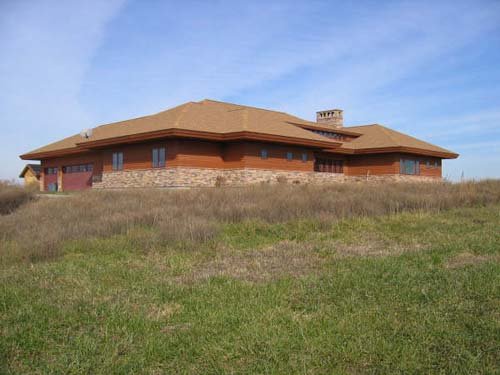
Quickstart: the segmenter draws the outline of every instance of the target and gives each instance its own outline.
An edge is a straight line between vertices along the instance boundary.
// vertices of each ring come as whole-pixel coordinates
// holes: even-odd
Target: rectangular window
[[[50,175],[57,174],[57,172],[58,168],[56,167],[50,167],[45,169],[45,174]]]
[[[319,158],[315,159],[314,167],[314,171],[318,172],[337,173],[343,173],[343,160],[339,160],[327,159],[326,159]]]
[[[435,160],[434,165],[435,168],[439,168],[439,161],[437,160]]]
[[[262,149],[260,153],[261,155],[261,159],[267,159],[268,157],[268,153],[267,149]]]
[[[153,168],[156,168],[165,167],[165,160],[166,150],[163,146],[162,148],[153,148],[152,153],[152,162]]]
[[[418,160],[410,159],[401,159],[400,162],[400,172],[401,174],[414,175],[419,175],[420,173],[420,169],[419,162]]]
[[[308,160],[308,154],[306,153],[302,153],[302,162],[307,162]]]
[[[114,152],[112,158],[112,169],[115,170],[123,170],[123,152]]]
[[[288,161],[292,161],[293,157],[293,153],[291,152],[287,152],[286,155],[286,157]]]
[[[83,165],[64,166],[63,168],[63,172],[67,174],[70,173],[88,172],[92,172],[93,170],[93,165],[91,164],[81,164]]]

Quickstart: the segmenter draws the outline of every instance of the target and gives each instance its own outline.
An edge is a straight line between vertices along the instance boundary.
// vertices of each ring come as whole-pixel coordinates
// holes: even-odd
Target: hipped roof
[[[348,153],[358,153],[380,152],[385,149],[396,151],[405,147],[417,150],[417,152],[442,154],[442,157],[456,157],[457,155],[447,150],[379,125],[359,126],[330,130],[358,137],[349,142],[340,142],[306,129],[328,129],[327,126],[314,123],[283,112],[205,99],[199,102],[189,102],[156,114],[94,127],[90,138],[83,138],[79,133],[21,155],[22,159],[39,159],[67,153],[80,152],[84,150],[108,145],[177,136],[218,140],[229,140],[246,139],[297,144]]]

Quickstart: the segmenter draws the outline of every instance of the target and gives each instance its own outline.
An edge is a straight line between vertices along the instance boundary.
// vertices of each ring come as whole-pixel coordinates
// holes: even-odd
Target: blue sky
[[[24,164],[17,155],[89,127],[152,113],[192,100],[209,98],[285,111],[313,121],[317,110],[338,107],[344,109],[345,123],[349,125],[379,123],[461,153],[460,159],[444,162],[444,175],[452,179],[467,178],[500,177],[500,1],[263,1],[140,1],[127,0],[91,1],[17,1],[1,0],[0,5],[0,148],[0,179],[15,179]]]

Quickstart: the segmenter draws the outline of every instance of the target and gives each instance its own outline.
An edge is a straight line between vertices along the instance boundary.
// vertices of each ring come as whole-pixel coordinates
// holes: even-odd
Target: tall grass
[[[14,183],[7,181],[0,181],[0,215],[3,215],[11,213],[24,203],[31,201],[34,197],[34,189],[28,189]]]
[[[146,229],[140,237],[134,239],[139,247],[152,243],[166,245],[179,242],[196,243],[214,238],[220,232],[221,224],[255,220],[273,223],[295,220],[310,220],[327,223],[351,217],[393,214],[401,212],[422,210],[435,212],[455,207],[500,203],[500,180],[486,180],[481,182],[424,184],[341,184],[325,186],[301,185],[254,186],[241,188],[202,189],[173,191],[169,190],[90,191],[61,199],[39,200],[19,208],[16,212],[0,217],[0,260],[15,258],[31,261],[50,258],[60,254],[63,243],[67,241],[110,236],[129,233],[139,227]]]

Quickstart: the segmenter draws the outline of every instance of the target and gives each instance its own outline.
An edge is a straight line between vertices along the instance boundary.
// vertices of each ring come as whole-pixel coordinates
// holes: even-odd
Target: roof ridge
[[[344,126],[344,128],[364,127],[373,126],[377,126],[375,125],[382,126],[379,124],[375,123],[373,124],[358,125],[354,125]]]
[[[174,127],[178,127],[179,124],[181,119],[183,118],[185,114],[188,110],[191,105],[195,103],[192,102],[188,102],[184,104],[184,109],[183,107],[175,122],[174,123]]]
[[[211,102],[236,106],[236,107],[240,107],[248,109],[253,109],[270,112],[284,114],[289,116],[298,117],[283,111],[278,111],[264,108],[235,103],[229,102],[225,102],[223,101],[210,99],[206,98],[201,101],[202,102]]]
[[[398,141],[394,139],[392,134],[392,130],[384,126],[379,124],[374,124],[377,126],[381,128],[381,129],[387,137],[389,137],[390,140],[395,143],[399,143]]]

